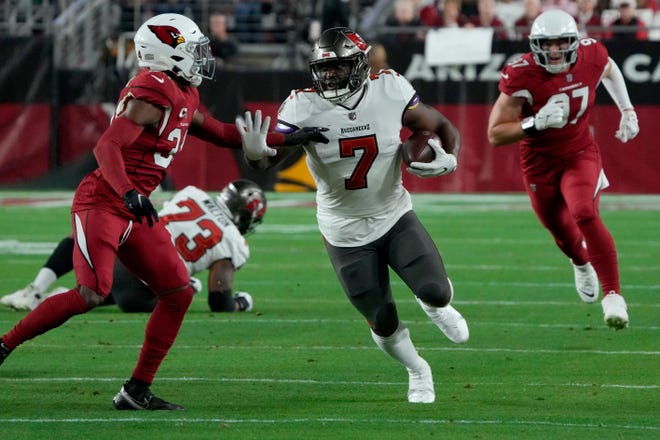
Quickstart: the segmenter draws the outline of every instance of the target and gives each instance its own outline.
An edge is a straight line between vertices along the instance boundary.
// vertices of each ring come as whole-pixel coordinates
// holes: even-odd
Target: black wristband
[[[535,128],[534,120],[534,116],[530,116],[522,120],[521,127],[523,132],[528,136],[534,136],[538,134],[539,130]]]

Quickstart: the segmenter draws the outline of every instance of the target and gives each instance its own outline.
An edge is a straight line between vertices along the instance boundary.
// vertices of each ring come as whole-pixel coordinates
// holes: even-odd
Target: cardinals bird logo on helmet
[[[185,42],[185,38],[181,34],[179,30],[171,26],[155,25],[149,25],[148,28],[156,35],[159,40],[173,48]]]

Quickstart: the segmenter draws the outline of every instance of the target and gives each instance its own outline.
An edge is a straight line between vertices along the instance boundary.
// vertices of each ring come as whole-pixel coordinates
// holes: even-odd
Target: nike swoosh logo
[[[507,79],[509,78],[509,75],[504,73],[501,73],[502,78]]]
[[[151,75],[154,79],[162,84],[164,84],[164,79],[162,79],[156,76],[152,75]]]
[[[580,292],[581,294],[590,298],[591,298],[595,297],[595,293],[589,293],[582,290],[580,290]]]

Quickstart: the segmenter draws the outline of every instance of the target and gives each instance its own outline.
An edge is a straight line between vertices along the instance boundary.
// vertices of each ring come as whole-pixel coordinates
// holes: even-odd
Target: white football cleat
[[[29,284],[28,286],[11,294],[3,296],[0,300],[1,303],[16,310],[34,310],[39,304],[43,300],[44,296],[33,284]]]
[[[426,361],[422,359],[423,363],[422,367],[416,370],[408,369],[407,370],[409,374],[409,380],[408,401],[411,403],[433,403],[435,400],[435,396],[434,387],[431,368]]]
[[[579,266],[572,263],[574,270],[575,287],[578,294],[582,301],[586,303],[592,303],[597,301],[599,296],[599,286],[597,274],[591,264],[589,262],[584,265]]]
[[[622,296],[612,291],[603,297],[601,303],[604,315],[604,320],[608,326],[618,330],[628,327],[629,321],[626,302]]]
[[[465,319],[459,312],[450,305],[441,308],[430,306],[417,297],[415,298],[423,310],[440,329],[450,341],[459,344],[467,342],[469,338],[469,330]]]

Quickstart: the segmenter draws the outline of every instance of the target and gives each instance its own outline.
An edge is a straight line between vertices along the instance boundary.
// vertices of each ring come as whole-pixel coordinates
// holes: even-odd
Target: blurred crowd
[[[413,31],[416,27],[429,28],[458,27],[462,28],[487,27],[494,29],[494,39],[505,40],[517,40],[527,38],[533,21],[542,12],[548,9],[559,8],[574,16],[582,36],[606,40],[649,40],[649,29],[660,27],[660,17],[657,0],[434,0],[394,0],[393,8],[386,21],[389,30],[400,38],[423,38],[423,32]],[[401,28],[404,32],[397,32],[396,28]]]
[[[574,16],[584,36],[637,40],[649,39],[649,28],[660,28],[660,16],[658,12],[658,0],[305,0],[301,1],[289,0],[95,0],[110,3],[117,10],[117,27],[119,32],[131,32],[150,16],[167,12],[184,14],[199,23],[204,30],[210,30],[212,15],[222,15],[228,32],[239,42],[287,42],[294,38],[310,41],[314,39],[320,30],[335,26],[349,26],[367,35],[376,29],[384,28],[385,32],[400,34],[401,38],[422,38],[424,31],[415,28],[468,27],[493,27],[497,39],[518,39],[525,38],[535,17],[548,8],[560,8]],[[40,10],[47,9],[50,16],[55,17],[81,3],[93,3],[94,0],[9,0],[0,9],[3,20],[16,20],[21,15],[45,15]]]
[[[210,17],[222,15],[228,33],[239,43],[282,43],[294,40],[310,41],[316,38],[320,30],[335,26],[349,26],[367,35],[382,34],[394,34],[401,39],[424,39],[425,29],[448,27],[490,27],[494,29],[494,39],[513,40],[527,38],[532,21],[543,11],[550,8],[560,8],[574,16],[584,37],[589,36],[600,39],[639,40],[649,39],[649,28],[660,28],[660,17],[657,0],[312,0],[304,1],[282,0],[193,0],[139,1],[140,14],[135,14],[136,0],[120,0],[122,15],[121,26],[126,30],[131,30],[146,17],[163,12],[182,13],[202,23],[211,22]]]
[[[543,11],[550,8],[561,8],[575,17],[583,37],[592,37],[602,40],[618,40],[629,41],[660,40],[660,15],[657,0],[301,0],[16,0],[6,0],[0,10],[0,25],[5,34],[29,35],[39,33],[62,34],[63,27],[56,31],[51,23],[64,22],[63,17],[84,13],[95,5],[106,12],[97,19],[98,23],[112,22],[112,30],[103,35],[91,33],[86,38],[103,38],[112,57],[116,57],[118,52],[131,53],[131,33],[145,20],[154,15],[169,12],[183,14],[195,20],[210,38],[214,54],[220,64],[232,63],[240,51],[242,60],[246,55],[246,46],[257,45],[284,44],[290,47],[308,45],[318,37],[322,29],[337,26],[347,26],[357,30],[370,41],[384,43],[387,47],[407,42],[424,41],[428,29],[453,27],[466,28],[483,27],[492,28],[494,40],[520,40],[528,37],[532,22]],[[90,27],[78,22],[79,29],[88,31]]]

